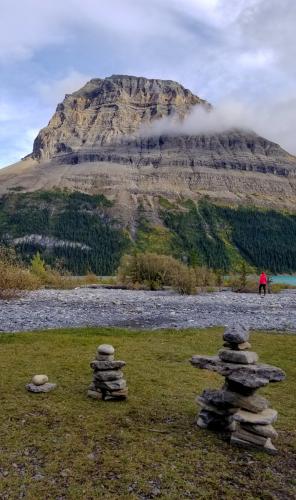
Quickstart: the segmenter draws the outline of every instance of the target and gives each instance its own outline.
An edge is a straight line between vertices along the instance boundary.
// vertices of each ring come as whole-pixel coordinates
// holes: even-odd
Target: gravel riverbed
[[[296,332],[296,294],[292,291],[285,291],[277,295],[268,295],[264,298],[260,298],[257,294],[238,294],[228,291],[187,296],[182,296],[170,291],[160,291],[156,292],[107,289],[80,288],[72,290],[40,290],[28,293],[20,298],[7,301],[0,301],[0,331],[7,332],[37,330],[52,328],[88,326],[114,326],[151,329],[171,327],[178,328],[219,326],[232,325],[241,322],[253,329],[292,331]]]

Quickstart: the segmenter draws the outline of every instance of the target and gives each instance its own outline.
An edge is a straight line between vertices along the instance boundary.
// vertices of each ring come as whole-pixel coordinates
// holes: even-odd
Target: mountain
[[[78,91],[66,96],[55,112],[47,127],[41,130],[34,142],[32,154],[17,164],[0,171],[0,193],[18,186],[30,191],[38,189],[57,187],[79,190],[91,194],[102,193],[114,201],[126,223],[132,220],[136,208],[140,202],[157,218],[157,196],[163,196],[174,201],[181,196],[197,200],[203,196],[208,195],[215,200],[230,203],[253,203],[258,206],[294,209],[296,198],[296,158],[285,151],[276,144],[249,131],[235,130],[209,135],[160,135],[146,136],[138,132],[148,125],[162,118],[170,117],[174,121],[184,119],[194,107],[201,106],[211,112],[211,105],[177,83],[172,81],[117,75],[102,79],[93,79]]]
[[[46,127],[40,131],[34,142],[32,153],[16,164],[0,170],[0,240],[13,245],[28,260],[38,248],[51,265],[60,259],[76,274],[90,269],[102,274],[113,272],[122,254],[130,248],[173,254],[190,262],[226,270],[242,260],[278,271],[296,270],[296,256],[289,243],[294,242],[295,226],[295,215],[278,214],[275,210],[295,211],[296,193],[296,158],[285,151],[278,145],[248,130],[230,130],[215,134],[186,135],[182,133],[157,133],[157,125],[161,119],[180,123],[198,106],[211,113],[212,105],[174,81],[121,75],[114,75],[104,79],[93,79],[79,90],[65,97]]]

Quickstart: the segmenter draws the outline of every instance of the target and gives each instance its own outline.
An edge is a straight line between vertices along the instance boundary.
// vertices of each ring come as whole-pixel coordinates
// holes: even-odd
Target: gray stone
[[[123,372],[120,370],[114,370],[112,371],[99,371],[95,372],[94,376],[94,380],[97,381],[111,381],[118,380],[123,378]]]
[[[250,424],[260,425],[264,425],[271,424],[276,421],[277,417],[277,411],[269,408],[264,410],[257,414],[249,412],[245,410],[240,410],[236,413],[233,415],[233,419],[239,422]]]
[[[107,392],[104,397],[104,400],[108,401],[109,400],[123,400],[127,399],[128,395],[128,388],[126,387],[127,388],[116,391],[112,391],[111,393]]]
[[[97,400],[101,400],[103,399],[103,395],[101,391],[99,390],[88,390],[87,392],[87,396],[93,399]]]
[[[98,354],[109,355],[113,355],[115,352],[115,350],[113,346],[108,344],[103,344],[99,346],[98,346],[97,350]]]
[[[119,379],[121,380],[112,381],[98,382],[96,385],[96,386],[104,391],[105,390],[112,392],[124,389],[126,388],[126,381],[123,379]]]
[[[257,434],[251,433],[244,429],[239,426],[238,425],[235,431],[232,435],[235,438],[241,439],[258,445],[263,446],[266,444],[268,438]]]
[[[46,393],[51,391],[56,388],[56,384],[54,383],[47,383],[38,386],[32,383],[30,383],[26,385],[26,389],[30,392],[37,393]]]
[[[47,375],[43,374],[37,374],[32,377],[31,383],[37,386],[40,386],[48,382],[49,380]]]
[[[273,455],[277,453],[276,449],[271,442],[272,441],[268,438],[264,446],[258,445],[249,442],[234,436],[232,433],[231,437],[231,441],[230,439],[231,444],[246,448],[252,449],[252,448],[267,452],[268,453]]]
[[[264,386],[271,382],[276,382],[284,380],[285,374],[280,368],[269,365],[261,364],[257,364],[245,365],[233,363],[228,363],[223,361],[217,356],[204,356],[194,355],[191,360],[191,364],[196,367],[201,369],[205,369],[216,372],[225,377],[231,381],[251,389],[256,389]]]
[[[228,342],[232,344],[240,344],[248,341],[249,339],[249,332],[248,328],[243,325],[238,324],[236,325],[227,327],[224,333],[223,337],[224,341]]]
[[[214,413],[218,415],[225,416],[227,416],[234,412],[238,411],[239,408],[236,408],[231,411],[231,408],[227,409],[222,409],[215,406],[206,402],[202,397],[198,396],[196,399],[197,404],[198,404],[204,409]]]
[[[118,360],[114,361],[99,361],[95,360],[90,363],[91,368],[95,371],[114,370],[118,370],[122,368],[126,365],[125,361]]]
[[[224,342],[224,346],[229,348],[233,350],[246,350],[251,348],[251,344],[248,342],[244,342],[240,344],[233,344],[228,342]]]
[[[238,351],[227,349],[223,349],[219,351],[219,358],[223,361],[240,364],[255,364],[258,360],[258,356],[256,352],[248,351]]]
[[[105,354],[98,354],[97,352],[96,356],[96,360],[101,361],[113,361],[114,359],[114,355],[110,354],[111,355]]]
[[[277,432],[271,424],[263,425],[253,425],[242,423],[241,422],[241,427],[249,432],[252,432],[256,434],[274,439],[278,439],[278,434]]]
[[[202,409],[198,415],[197,424],[201,427],[198,422],[200,418],[203,421],[204,427],[211,429],[219,430],[224,429],[229,425],[229,422],[227,417],[223,417],[214,412],[210,411],[206,409]]]
[[[257,413],[267,408],[268,408],[268,401],[263,397],[257,395],[245,396],[235,392],[230,391],[226,389],[207,389],[202,392],[201,399],[207,404],[213,405],[220,409],[227,409],[233,407],[246,409],[246,410]]]

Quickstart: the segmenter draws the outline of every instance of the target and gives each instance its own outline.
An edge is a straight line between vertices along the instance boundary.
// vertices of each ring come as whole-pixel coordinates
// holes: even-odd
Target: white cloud
[[[190,114],[182,121],[172,117],[168,117],[154,122],[150,125],[144,126],[140,129],[140,135],[146,136],[166,134],[173,135],[181,134],[188,135],[210,134],[220,133],[234,129],[241,129],[254,131],[272,141],[278,143],[288,151],[292,153],[296,154],[296,143],[295,139],[296,119],[296,98],[272,105],[262,106],[259,113],[257,107],[244,104],[242,102],[232,101],[221,103],[210,111],[202,106],[196,106]]]

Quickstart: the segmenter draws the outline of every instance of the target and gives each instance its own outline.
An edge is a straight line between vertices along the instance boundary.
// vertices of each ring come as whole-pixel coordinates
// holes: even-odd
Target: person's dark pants
[[[261,296],[261,291],[263,287],[264,293],[265,296],[266,294],[266,284],[260,284],[259,287],[259,293]]]

